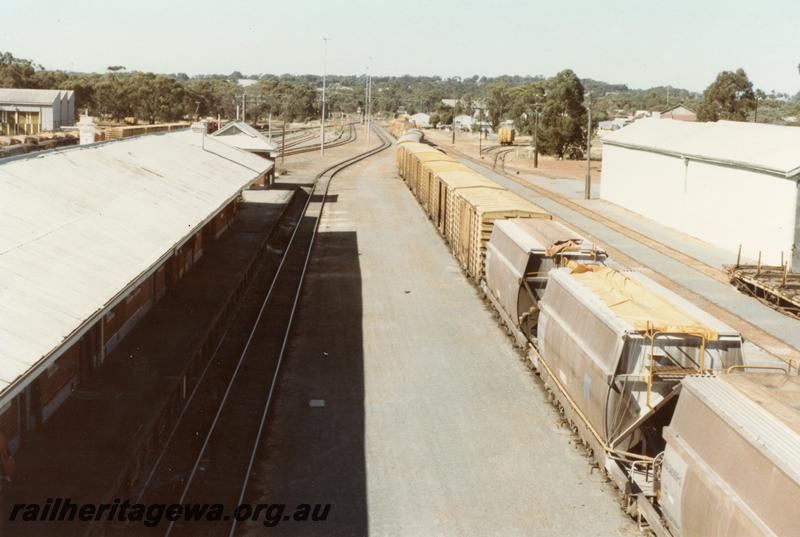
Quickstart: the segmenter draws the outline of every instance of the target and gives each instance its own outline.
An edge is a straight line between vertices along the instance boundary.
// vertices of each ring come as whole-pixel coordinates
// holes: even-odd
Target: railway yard
[[[796,38],[800,4],[791,2],[597,3],[340,2],[94,2],[90,5],[6,0],[0,43],[0,537],[800,537],[800,98]]]
[[[78,368],[102,346],[102,366],[70,388],[15,454],[16,476],[1,491],[4,508],[59,497],[80,504],[127,502],[152,506],[223,504],[226,510],[217,517],[188,520],[150,513],[147,525],[98,516],[94,521],[4,520],[3,534],[34,535],[408,535],[672,536],[789,534],[800,525],[795,509],[800,478],[797,458],[800,321],[730,285],[731,253],[596,197],[585,201],[577,171],[553,163],[543,175],[526,165],[504,165],[512,147],[489,143],[480,151],[475,136],[422,131],[397,118],[375,126],[343,121],[325,128],[325,156],[319,154],[320,126],[302,126],[268,134],[276,148],[271,161],[240,153],[196,128],[47,153],[43,160],[100,155],[122,146],[131,158],[159,139],[202,159],[230,184],[209,216],[202,213],[187,239],[170,248],[177,261],[154,265],[136,285],[155,298],[140,307],[128,300],[111,302],[114,314],[134,319],[109,340],[109,316],[79,334]],[[157,158],[128,168],[149,177],[167,173]],[[16,157],[7,164],[24,177],[27,157]],[[282,506],[306,506],[312,517],[284,510]],[[735,469],[746,459],[760,472]],[[230,506],[248,506],[233,516]]]

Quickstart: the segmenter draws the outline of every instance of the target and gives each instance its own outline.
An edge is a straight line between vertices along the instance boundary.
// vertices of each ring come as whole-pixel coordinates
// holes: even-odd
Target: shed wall
[[[761,250],[765,264],[779,264],[782,251],[787,259],[791,259],[796,217],[797,189],[795,181],[759,172],[678,158],[646,151],[634,150],[606,144],[603,150],[603,182],[600,197],[731,252],[731,263],[735,262],[737,249],[741,243],[743,257],[755,259]]]

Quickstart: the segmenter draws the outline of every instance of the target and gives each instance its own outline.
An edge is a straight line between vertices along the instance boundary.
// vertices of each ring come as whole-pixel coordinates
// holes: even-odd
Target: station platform
[[[41,428],[24,441],[16,455],[17,470],[13,481],[4,487],[2,500],[5,508],[16,503],[44,503],[47,498],[70,498],[73,503],[108,503],[124,495],[130,483],[148,471],[143,453],[157,450],[159,437],[168,429],[180,403],[175,404],[187,387],[181,384],[194,359],[228,320],[237,295],[246,284],[256,260],[272,230],[276,227],[294,196],[294,189],[268,187],[245,192],[233,223],[219,238],[205,243],[202,257],[167,294],[156,303],[106,358],[104,365],[78,387]],[[92,530],[91,525],[63,522],[48,528],[44,523],[12,524],[6,521],[2,535],[78,535]]]
[[[639,535],[636,525],[619,507],[616,493],[575,447],[531,372],[459,266],[395,170],[393,147],[339,174],[333,180],[311,260],[276,398],[250,486],[258,502],[332,504],[328,520],[312,524],[282,523],[273,530],[278,535],[382,535],[405,536],[433,535],[606,537]],[[258,522],[240,525],[243,535],[260,535],[264,527]]]

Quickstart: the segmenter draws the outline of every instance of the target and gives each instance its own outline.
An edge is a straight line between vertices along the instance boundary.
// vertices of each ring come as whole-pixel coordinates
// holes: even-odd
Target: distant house
[[[463,130],[471,130],[475,120],[472,116],[463,114],[465,115],[459,115],[454,117],[455,126]]]
[[[454,108],[459,101],[459,99],[442,99],[441,102],[444,106],[452,108]]]
[[[0,134],[10,136],[22,134],[33,135],[43,131],[54,131],[63,126],[70,126],[74,124],[75,109],[74,92],[69,90],[11,89],[0,89]]]
[[[678,104],[660,113],[660,119],[672,119],[684,121],[689,121],[693,122],[697,121],[697,116],[695,112],[682,104]]]
[[[410,116],[409,119],[413,122],[420,128],[427,128],[431,127],[430,122],[430,115],[425,113],[417,113]]]

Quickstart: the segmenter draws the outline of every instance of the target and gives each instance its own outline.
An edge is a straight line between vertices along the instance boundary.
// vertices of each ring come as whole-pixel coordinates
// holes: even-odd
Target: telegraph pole
[[[534,168],[538,168],[538,158],[539,154],[538,141],[538,133],[539,113],[537,108],[534,113],[534,135],[533,139],[534,143]]]
[[[372,110],[372,57],[369,57],[368,75],[368,79],[367,86],[368,84],[367,99],[367,142],[369,143],[371,140]]]
[[[587,96],[588,102],[587,110],[588,114],[587,131],[587,152],[586,159],[587,165],[586,172],[585,195],[585,199],[590,199],[591,195],[591,135],[592,137],[591,129],[592,125],[591,118],[591,92],[588,92]]]
[[[455,127],[456,129],[455,120],[455,103],[453,107],[452,120],[452,145],[455,145]]]
[[[326,85],[327,63],[327,46],[328,38],[323,36],[324,48],[323,77],[322,100],[322,109],[320,133],[320,139],[321,156],[324,156],[325,117],[326,111]]]

